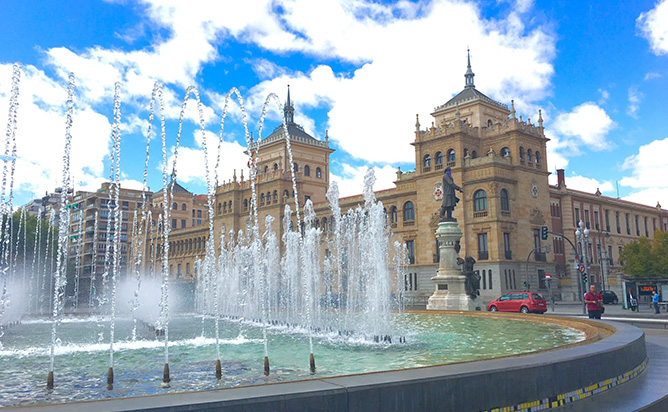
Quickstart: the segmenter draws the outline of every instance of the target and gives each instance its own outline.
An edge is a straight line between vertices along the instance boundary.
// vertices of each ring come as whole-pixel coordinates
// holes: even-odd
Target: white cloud
[[[590,178],[578,175],[573,175],[565,177],[566,186],[570,189],[582,191],[590,193],[595,193],[597,189],[604,193],[612,194],[614,191],[614,185],[608,181],[599,181],[593,178]],[[550,184],[556,185],[556,174],[550,175]]]
[[[341,165],[342,172],[340,177],[332,173],[329,180],[337,183],[339,189],[340,197],[357,195],[363,192],[364,184],[364,176],[368,170],[368,166],[355,166],[345,163]],[[397,169],[391,166],[387,165],[382,167],[373,167],[376,179],[374,187],[374,191],[379,191],[396,187],[393,182],[397,179],[396,175]]]
[[[640,147],[637,154],[627,157],[621,167],[625,170],[630,170],[632,176],[623,178],[620,183],[625,186],[629,186],[633,188],[668,188],[668,180],[665,179],[668,174],[668,162],[666,162],[666,153],[668,153],[668,138],[661,140],[655,140],[648,144]],[[665,203],[668,207],[668,202]]]
[[[601,96],[599,100],[598,99],[598,104],[601,105],[603,104],[609,99],[610,95],[608,91],[600,88],[598,90]]]
[[[31,66],[26,66],[23,70],[20,84],[19,105],[17,116],[17,161],[14,188],[18,193],[27,193],[42,194],[62,184],[64,147],[65,143],[65,120],[66,84],[60,84],[51,80],[41,71]],[[103,161],[108,152],[110,136],[110,125],[108,119],[84,105],[79,106],[76,101],[72,129],[72,149],[70,155],[70,172],[76,188],[87,187],[103,173]],[[0,100],[0,113],[7,113],[8,98]],[[8,65],[0,66],[0,75],[7,73]],[[9,84],[1,83],[0,88],[8,88]],[[8,90],[3,89],[1,93],[8,97]]]
[[[584,145],[593,150],[604,150],[610,148],[611,144],[606,138],[607,134],[616,127],[616,124],[601,107],[592,102],[586,102],[574,108],[570,113],[563,113],[558,116],[553,124],[554,132],[566,138],[569,142],[564,144],[574,150],[577,150],[579,145]]]
[[[663,76],[659,73],[653,72],[649,72],[645,74],[644,79],[646,81],[660,78]]]
[[[638,112],[641,100],[643,99],[644,95],[642,92],[640,92],[636,86],[633,86],[628,89],[628,100],[629,104],[626,111],[628,115],[636,119],[638,118],[637,112]]]
[[[649,41],[650,47],[654,54],[659,55],[668,53],[668,0],[664,0],[657,3],[655,7],[649,11],[640,14],[636,21],[636,26],[640,35]]]
[[[622,199],[654,207],[657,203],[661,204],[662,208],[665,210],[668,203],[668,188],[665,187],[661,188],[650,188],[638,191],[630,194]]]

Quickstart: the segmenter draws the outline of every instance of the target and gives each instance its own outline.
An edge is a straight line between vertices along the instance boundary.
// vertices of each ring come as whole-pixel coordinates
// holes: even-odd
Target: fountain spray
[[[69,78],[66,122],[65,145],[63,159],[63,172],[62,189],[60,199],[60,207],[58,241],[58,252],[56,258],[56,264],[57,270],[55,274],[55,282],[53,292],[53,304],[50,355],[50,363],[47,381],[47,389],[53,389],[54,385],[54,372],[55,350],[57,335],[57,325],[60,323],[62,315],[61,307],[66,284],[66,271],[68,251],[67,242],[67,238],[69,222],[69,208],[67,208],[67,200],[68,190],[70,186],[70,169],[71,131],[74,106],[74,85],[75,81],[74,74],[70,73]]]
[[[113,143],[111,159],[112,176],[111,189],[110,191],[113,196],[113,217],[114,224],[113,247],[113,257],[111,287],[111,313],[110,334],[109,357],[109,366],[107,376],[107,389],[112,391],[113,387],[114,346],[116,313],[116,292],[120,268],[120,242],[121,226],[122,222],[120,204],[120,149],[121,137],[120,128],[121,116],[120,107],[121,103],[120,98],[120,82],[115,82],[114,105],[114,122],[112,126],[112,137]]]

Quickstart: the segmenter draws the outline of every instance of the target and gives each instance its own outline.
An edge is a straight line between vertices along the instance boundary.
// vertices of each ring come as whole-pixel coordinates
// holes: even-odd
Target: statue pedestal
[[[432,296],[428,299],[427,310],[464,310],[466,311],[475,310],[481,303],[473,301],[466,293],[465,286],[466,278],[463,274],[457,262],[458,254],[455,249],[456,242],[460,240],[462,236],[462,231],[460,230],[456,221],[449,221],[440,223],[435,235],[439,242],[439,254],[440,258],[438,271],[436,276],[431,278],[435,284],[435,291]]]

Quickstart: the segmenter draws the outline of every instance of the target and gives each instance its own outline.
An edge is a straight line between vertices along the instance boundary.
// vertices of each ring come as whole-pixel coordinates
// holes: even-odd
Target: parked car
[[[487,306],[487,310],[494,312],[498,311],[503,312],[515,312],[528,313],[530,312],[544,314],[547,310],[546,300],[538,293],[534,292],[509,292],[495,300],[490,302]]]
[[[608,304],[612,303],[613,304],[617,304],[618,302],[618,298],[616,294],[612,291],[608,290],[603,290],[605,291],[601,291],[602,299],[603,297],[603,302],[604,304]]]

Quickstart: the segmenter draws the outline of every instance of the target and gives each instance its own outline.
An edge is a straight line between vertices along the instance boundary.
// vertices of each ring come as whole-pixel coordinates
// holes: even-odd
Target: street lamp
[[[584,274],[588,274],[587,259],[587,249],[588,245],[589,229],[586,228],[584,222],[580,221],[578,225],[579,227],[575,232],[578,243],[581,249],[582,262],[581,263],[584,267]],[[583,279],[584,292],[586,295],[589,281],[586,276]],[[586,305],[583,298],[583,313],[586,313]]]

